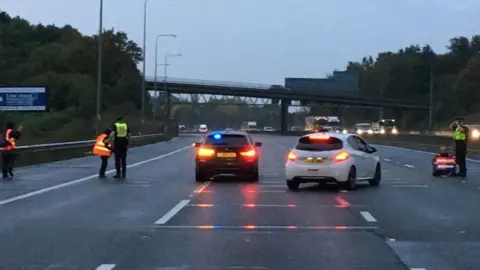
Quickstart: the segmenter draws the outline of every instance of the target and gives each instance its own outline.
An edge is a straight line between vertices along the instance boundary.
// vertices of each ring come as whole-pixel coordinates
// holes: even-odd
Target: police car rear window
[[[300,138],[295,147],[295,149],[303,151],[329,151],[338,150],[343,148],[343,143],[340,139],[333,137],[331,137],[327,139],[311,139],[307,136]]]
[[[240,146],[247,145],[250,143],[245,135],[233,134],[222,134],[219,139],[214,138],[214,135],[209,135],[205,141],[204,145],[231,145]]]

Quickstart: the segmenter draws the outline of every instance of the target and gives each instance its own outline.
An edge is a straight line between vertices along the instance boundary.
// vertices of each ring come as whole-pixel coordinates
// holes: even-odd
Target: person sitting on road
[[[432,162],[435,162],[437,158],[441,157],[450,158],[454,156],[449,152],[447,147],[443,146],[440,149],[439,153],[436,154],[433,159]]]

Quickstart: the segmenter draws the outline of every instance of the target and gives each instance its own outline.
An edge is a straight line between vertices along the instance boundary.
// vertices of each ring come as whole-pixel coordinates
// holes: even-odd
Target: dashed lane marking
[[[340,231],[355,230],[374,230],[379,227],[373,226],[294,226],[296,225],[288,226],[258,226],[254,225],[236,226],[209,225],[208,225],[161,225],[156,227],[156,229],[201,229],[205,230],[224,229],[232,229],[249,230],[253,231],[258,230],[336,230]]]
[[[154,223],[156,225],[162,225],[166,223],[174,216],[183,208],[188,204],[190,203],[190,200],[182,200],[163,216]]]
[[[77,184],[88,181],[92,179],[98,178],[98,174],[95,174],[75,180],[61,184],[52,186],[17,196],[9,198],[4,200],[0,200],[0,205],[2,205],[21,200],[52,191],[59,189]],[[128,165],[127,168],[131,168],[135,167],[154,161],[167,157],[180,152],[191,148],[193,146],[186,146],[188,147],[181,148],[171,152],[149,159]],[[106,172],[106,174],[110,174],[116,171],[113,169]]]
[[[425,268],[410,268],[410,270],[428,270]]]
[[[388,162],[392,160],[385,158],[383,160]]]
[[[371,222],[377,222],[377,220],[367,211],[362,211],[359,213],[363,216],[366,221]]]
[[[114,269],[116,265],[114,264],[103,264],[99,266],[94,270],[109,270]]]
[[[343,204],[333,205],[303,205],[289,204],[285,205],[269,204],[187,204],[186,207],[200,207],[204,208],[223,207],[221,206],[228,207],[241,207],[254,208],[263,207],[286,208],[306,208],[310,207],[315,208],[342,208],[353,207],[362,208],[366,206],[364,205],[352,205],[348,204],[348,205]]]
[[[399,188],[427,188],[430,186],[428,185],[392,185],[392,187]]]
[[[405,167],[414,168],[415,168],[415,166],[408,164],[404,164]]]

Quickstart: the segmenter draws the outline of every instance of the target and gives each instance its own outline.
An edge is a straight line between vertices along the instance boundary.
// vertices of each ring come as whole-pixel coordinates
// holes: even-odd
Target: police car
[[[369,145],[359,136],[355,134],[346,134],[326,132],[309,134],[299,138],[293,148],[288,154],[286,165],[286,183],[289,189],[294,190],[298,189],[300,184],[312,182],[332,182],[337,183],[343,186],[347,189],[354,189],[359,181],[368,181],[371,186],[379,186],[381,179],[381,164],[378,156],[372,155],[378,150]]]
[[[195,173],[197,182],[204,182],[215,176],[223,174],[232,174],[244,177],[251,181],[255,182],[259,180],[259,154],[257,148],[262,146],[262,142],[254,142],[248,133],[239,131],[225,131],[221,132],[212,132],[203,138],[201,142],[195,143]]]

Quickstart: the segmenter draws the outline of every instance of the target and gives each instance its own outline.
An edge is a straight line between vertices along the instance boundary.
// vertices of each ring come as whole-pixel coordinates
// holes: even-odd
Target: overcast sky
[[[161,38],[159,56],[168,53],[182,53],[183,57],[171,59],[172,64],[169,68],[169,76],[185,78],[260,83],[283,84],[285,77],[321,77],[335,69],[343,70],[349,60],[358,60],[367,55],[376,55],[379,51],[394,50],[413,44],[431,44],[436,51],[444,51],[449,38],[462,35],[470,36],[480,32],[477,16],[480,12],[480,0],[281,0],[149,0],[147,22],[147,75],[153,75],[155,37],[159,34],[172,33],[178,35],[178,40]],[[0,8],[12,15],[19,15],[34,23],[63,25],[70,24],[86,34],[94,34],[98,29],[99,0],[0,0]],[[104,0],[104,28],[113,28],[127,32],[130,38],[142,45],[143,23],[143,0]]]

